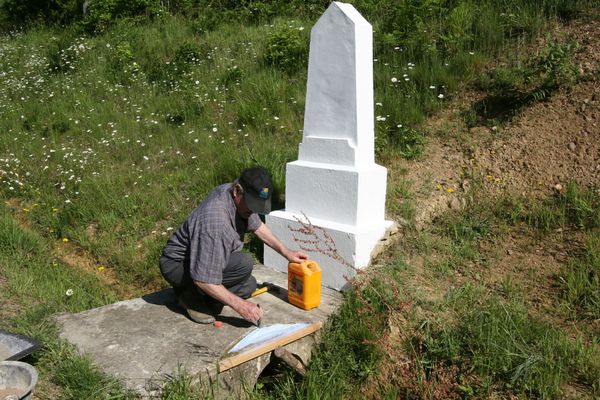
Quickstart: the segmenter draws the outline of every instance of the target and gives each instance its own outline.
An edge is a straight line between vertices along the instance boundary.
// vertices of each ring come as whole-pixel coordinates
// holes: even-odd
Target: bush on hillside
[[[83,16],[82,8],[84,0],[5,0],[0,2],[0,14],[2,15],[3,25],[10,28],[26,26],[34,24],[50,24],[67,25]]]
[[[267,64],[280,70],[291,74],[306,66],[308,55],[308,42],[307,38],[303,37],[301,29],[284,26],[275,29],[269,36],[267,40],[266,52],[264,58]]]
[[[84,29],[90,33],[101,32],[114,23],[117,19],[155,16],[163,11],[162,2],[157,0],[33,0],[4,0],[0,5],[0,13],[3,28],[19,28],[39,24],[49,26],[58,25],[63,26],[80,22]]]
[[[90,33],[97,33],[105,31],[106,29],[119,19],[132,18],[136,18],[143,19],[147,17],[151,18],[162,14],[163,10],[160,0],[89,0],[85,17],[82,22],[83,27]]]

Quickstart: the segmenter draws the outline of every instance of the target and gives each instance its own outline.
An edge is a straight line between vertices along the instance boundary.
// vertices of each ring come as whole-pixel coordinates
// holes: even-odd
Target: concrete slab
[[[145,396],[152,396],[158,392],[165,377],[177,375],[182,370],[204,382],[218,398],[220,392],[226,396],[235,393],[241,393],[244,387],[253,386],[263,369],[269,363],[271,355],[267,354],[220,374],[217,373],[217,363],[230,347],[255,327],[243,320],[228,306],[217,319],[224,323],[221,328],[193,323],[177,305],[175,296],[171,288],[135,299],[128,300],[75,314],[59,314],[55,318],[60,329],[60,336],[76,346],[81,353],[90,356],[95,365],[108,375],[121,379],[127,388],[133,389]],[[260,283],[269,281],[280,289],[262,294],[250,300],[260,304],[264,311],[263,324],[325,321],[336,309],[341,300],[341,294],[323,287],[321,307],[306,312],[287,302],[287,275],[256,264],[253,274]],[[286,349],[300,358],[303,362],[307,362],[312,348],[319,337],[314,335],[287,345]]]

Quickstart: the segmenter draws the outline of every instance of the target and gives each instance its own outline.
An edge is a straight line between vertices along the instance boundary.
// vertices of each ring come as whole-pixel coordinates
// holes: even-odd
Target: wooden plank
[[[318,321],[290,334],[279,337],[274,340],[259,345],[240,352],[230,357],[223,359],[219,362],[219,371],[222,372],[269,352],[277,348],[281,347],[311,334],[320,329],[323,325],[323,321]]]

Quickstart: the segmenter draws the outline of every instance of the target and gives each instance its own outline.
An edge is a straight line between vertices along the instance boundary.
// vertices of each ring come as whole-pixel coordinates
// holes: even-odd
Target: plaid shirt
[[[252,214],[246,221],[237,214],[231,192],[232,184],[228,183],[215,188],[205,199],[188,217],[169,239],[163,251],[163,255],[173,260],[189,263],[190,276],[194,280],[212,284],[222,284],[222,271],[226,266],[232,252],[240,251],[243,247],[243,239],[245,231],[254,231],[261,226],[262,222],[257,214]]]

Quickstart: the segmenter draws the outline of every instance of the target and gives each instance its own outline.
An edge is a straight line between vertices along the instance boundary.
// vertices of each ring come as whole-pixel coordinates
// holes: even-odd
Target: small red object
[[[224,324],[220,321],[215,321],[213,325],[218,328],[219,328]]]

